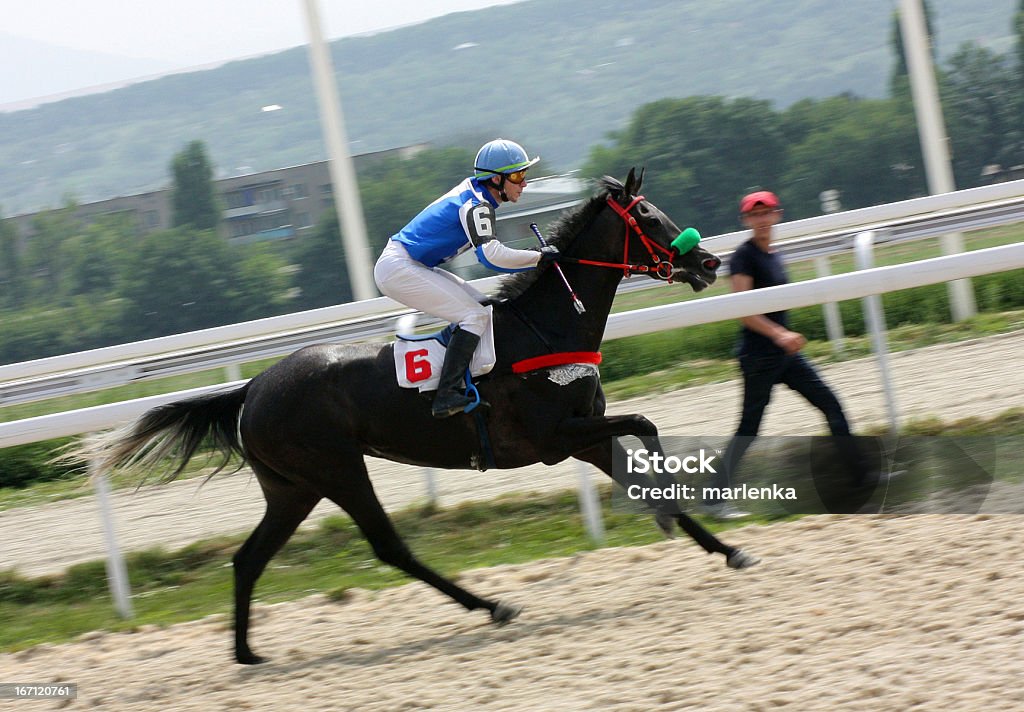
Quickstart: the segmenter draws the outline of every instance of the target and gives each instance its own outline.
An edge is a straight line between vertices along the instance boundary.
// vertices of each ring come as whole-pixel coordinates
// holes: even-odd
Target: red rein
[[[611,197],[607,198],[608,205],[624,220],[626,233],[624,243],[623,263],[613,263],[583,259],[575,260],[581,264],[622,269],[625,277],[633,273],[643,273],[654,272],[657,277],[671,283],[673,268],[671,261],[673,250],[666,248],[650,239],[639,226],[635,218],[630,214],[630,210],[646,198],[637,195],[625,208]],[[651,258],[652,265],[631,264],[628,260],[631,232],[635,232],[648,252]],[[665,255],[666,259],[659,257],[656,251]]]

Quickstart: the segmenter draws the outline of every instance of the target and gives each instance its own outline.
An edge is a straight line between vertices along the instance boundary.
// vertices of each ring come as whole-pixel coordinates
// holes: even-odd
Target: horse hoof
[[[267,659],[261,656],[255,654],[250,651],[242,652],[236,653],[236,660],[239,664],[248,665],[256,665],[266,663]]]
[[[491,618],[492,622],[499,626],[504,626],[516,618],[522,611],[522,607],[499,602],[491,613]]]
[[[675,539],[676,535],[674,530],[675,524],[675,518],[669,514],[661,512],[657,512],[654,516],[656,524],[665,538],[670,539]]]
[[[732,554],[728,556],[726,562],[728,567],[739,570],[752,567],[759,563],[761,559],[755,555],[749,554],[739,549],[735,549]]]

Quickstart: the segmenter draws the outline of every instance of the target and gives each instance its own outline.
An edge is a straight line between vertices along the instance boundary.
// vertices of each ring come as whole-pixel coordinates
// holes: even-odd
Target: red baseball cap
[[[745,213],[750,212],[753,208],[759,204],[769,208],[777,208],[780,202],[777,196],[773,193],[769,191],[757,191],[749,194],[743,197],[740,203],[740,213]]]

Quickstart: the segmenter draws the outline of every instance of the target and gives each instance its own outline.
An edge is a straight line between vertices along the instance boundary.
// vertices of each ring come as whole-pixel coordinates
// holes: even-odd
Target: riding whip
[[[565,276],[557,260],[554,266],[570,294],[572,301],[574,307],[579,314],[583,314],[586,310],[582,302],[578,297]],[[547,246],[547,243],[541,233],[536,223],[531,223],[530,227],[540,242],[541,246]]]

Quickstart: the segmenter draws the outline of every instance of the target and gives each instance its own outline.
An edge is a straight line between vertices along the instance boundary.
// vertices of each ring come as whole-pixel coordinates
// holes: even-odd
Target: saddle
[[[416,322],[414,317],[411,324],[399,322],[399,328],[394,345],[394,355],[397,381],[401,388],[415,388],[422,392],[437,390],[446,348],[456,325],[449,324],[445,329],[432,334],[416,335],[409,333]],[[472,377],[478,377],[489,373],[494,367],[496,360],[493,333],[493,326],[483,335],[471,361],[469,370]]]
[[[456,324],[450,324],[444,329],[433,334],[415,335],[410,333],[415,326],[416,318],[414,314],[399,320],[394,349],[397,383],[404,388],[417,388],[421,393],[437,389],[447,346],[455,329]],[[481,338],[466,374],[467,393],[476,398],[476,402],[466,408],[466,412],[471,412],[475,420],[480,447],[479,452],[473,464],[480,472],[495,467],[494,454],[482,408],[477,407],[481,402],[473,377],[485,375],[493,369],[496,361],[492,326]]]

